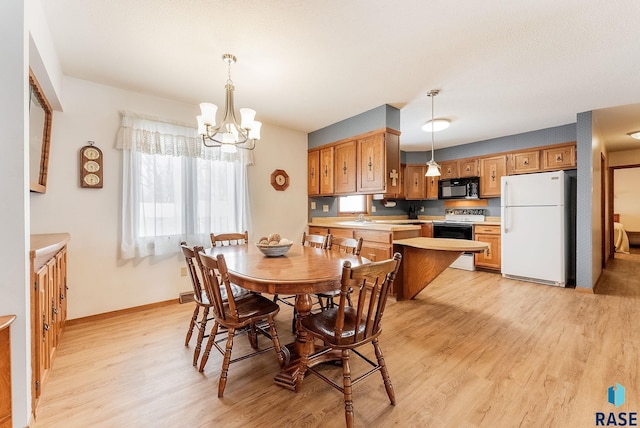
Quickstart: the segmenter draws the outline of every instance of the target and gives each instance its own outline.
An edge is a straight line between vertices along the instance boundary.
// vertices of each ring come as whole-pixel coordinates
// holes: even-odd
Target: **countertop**
[[[426,216],[422,216],[417,219],[409,219],[405,217],[384,217],[380,216],[380,218],[374,217],[368,217],[366,221],[359,221],[349,218],[323,217],[313,218],[308,226],[328,227],[337,228],[352,228],[387,231],[419,230],[423,224],[429,224],[435,221],[443,221],[445,217]],[[493,217],[488,217],[488,220],[483,222],[473,222],[472,225],[501,225],[499,218]]]
[[[70,233],[53,233],[51,234],[35,234],[31,235],[30,246],[30,255],[33,260],[34,269],[36,270],[50,259],[53,255],[67,244],[70,239]]]

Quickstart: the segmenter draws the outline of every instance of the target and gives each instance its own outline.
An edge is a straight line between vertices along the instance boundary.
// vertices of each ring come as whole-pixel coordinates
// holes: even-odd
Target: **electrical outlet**
[[[377,211],[376,206],[372,206],[371,208],[371,212],[374,213]]]
[[[329,205],[323,205],[323,212],[329,212]]]
[[[310,209],[311,208],[313,210],[317,209],[316,208],[316,203],[315,201],[311,201]]]
[[[180,276],[187,276],[188,272],[187,269],[188,268],[184,266],[180,268]]]
[[[425,212],[425,210],[424,206],[421,206],[420,208],[420,212]]]

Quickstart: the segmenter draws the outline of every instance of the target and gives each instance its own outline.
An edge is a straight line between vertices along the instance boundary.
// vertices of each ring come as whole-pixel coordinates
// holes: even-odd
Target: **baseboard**
[[[133,313],[145,310],[177,304],[179,303],[178,299],[170,299],[172,300],[163,301],[145,305],[137,306],[109,312],[68,320],[65,323],[66,326],[78,324],[104,319],[110,318],[121,315],[126,314]]]

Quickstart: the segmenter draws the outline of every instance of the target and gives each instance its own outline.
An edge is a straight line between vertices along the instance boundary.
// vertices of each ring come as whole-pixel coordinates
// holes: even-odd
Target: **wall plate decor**
[[[271,184],[275,190],[280,191],[284,191],[289,185],[289,177],[285,170],[276,169],[271,175]]]
[[[103,188],[103,155],[101,150],[94,146],[94,141],[89,141],[89,145],[85,146],[80,149],[80,185],[84,188]]]

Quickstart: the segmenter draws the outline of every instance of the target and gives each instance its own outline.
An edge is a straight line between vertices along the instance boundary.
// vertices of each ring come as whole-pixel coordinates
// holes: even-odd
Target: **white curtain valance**
[[[218,148],[210,148],[204,146],[196,128],[184,123],[128,112],[121,111],[121,126],[118,132],[116,143],[116,149],[135,151],[147,154],[152,154],[183,157],[198,158],[209,160],[239,162],[249,165],[253,165],[253,152],[240,149],[235,153],[224,153]]]

